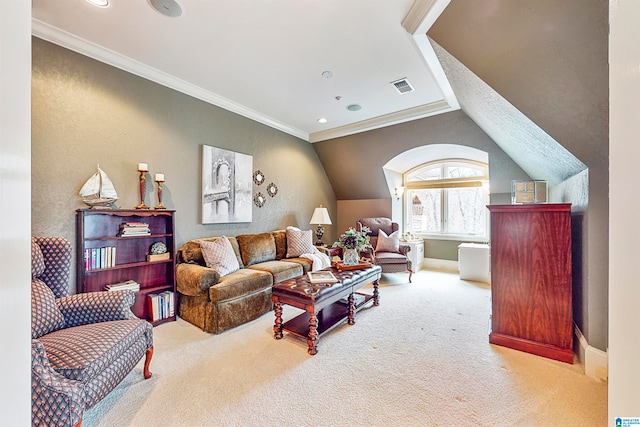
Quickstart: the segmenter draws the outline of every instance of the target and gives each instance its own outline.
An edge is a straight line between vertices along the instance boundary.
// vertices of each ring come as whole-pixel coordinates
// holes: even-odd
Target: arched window
[[[455,159],[449,159],[423,164],[410,170],[403,176],[405,191],[405,222],[407,230],[413,234],[422,237],[453,239],[482,240],[487,238],[487,224],[488,184],[489,180],[488,165],[484,163]]]

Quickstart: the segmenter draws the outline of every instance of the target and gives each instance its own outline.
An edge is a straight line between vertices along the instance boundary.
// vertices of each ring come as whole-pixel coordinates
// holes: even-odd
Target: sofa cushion
[[[275,242],[276,246],[276,258],[274,259],[280,260],[286,257],[287,251],[286,230],[277,230],[271,232]]]
[[[400,232],[396,231],[387,236],[386,232],[380,228],[376,245],[376,252],[399,252],[399,244]]]
[[[65,319],[57,306],[53,291],[41,280],[34,278],[31,283],[31,337],[35,339],[64,327],[65,325]]]
[[[381,252],[376,254],[376,264],[380,265],[387,264],[407,264],[407,258],[404,254],[389,252]]]
[[[273,276],[273,282],[276,283],[289,279],[297,277],[302,275],[304,271],[302,266],[299,263],[276,260],[277,261],[269,261],[253,265],[247,268],[268,272]]]
[[[209,297],[212,302],[217,302],[229,300],[252,294],[271,287],[273,284],[273,278],[271,274],[263,271],[247,268],[239,270],[221,278],[219,283],[209,288]]]
[[[45,271],[45,267],[44,258],[40,247],[32,237],[31,246],[31,270],[32,278],[39,277]]]
[[[315,252],[315,248],[313,244],[313,230],[302,231],[294,227],[287,227],[286,231],[287,249],[287,258],[298,257],[303,254],[310,254]]]
[[[231,243],[225,235],[213,241],[200,241],[201,248],[206,264],[206,266],[218,272],[221,277],[238,270],[240,267]]]
[[[305,274],[310,271],[311,271],[313,266],[313,262],[311,259],[305,258],[295,257],[297,258],[285,258],[287,259],[280,261],[282,262],[286,262],[295,263],[299,264],[302,268],[303,270],[303,274]]]
[[[258,234],[250,234],[240,235],[236,237],[239,246],[242,259],[245,267],[255,264],[267,261],[271,261],[276,259],[276,250],[275,241],[271,233],[262,233]]]
[[[143,341],[149,346],[152,335],[152,327],[148,322],[139,319],[103,322],[62,329],[53,332],[40,338],[40,342],[44,345],[51,367],[66,378],[80,381],[85,383],[94,378],[104,370],[109,367],[136,342]],[[146,335],[145,339],[141,340],[142,335]]]
[[[201,239],[191,240],[184,243],[179,250],[180,255],[182,262],[200,264],[198,265],[207,266],[203,256],[200,244],[201,241],[214,241],[220,237],[210,237]],[[244,268],[240,254],[237,241],[236,241],[235,237],[227,237],[233,248],[239,263],[240,268]]]

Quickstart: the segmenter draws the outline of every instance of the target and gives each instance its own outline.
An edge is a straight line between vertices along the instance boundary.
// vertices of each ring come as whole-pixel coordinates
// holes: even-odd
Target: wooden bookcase
[[[175,261],[174,210],[80,209],[76,211],[77,241],[77,292],[85,292],[104,291],[106,285],[133,279],[140,284],[140,291],[136,292],[136,298],[132,310],[136,316],[151,321],[147,296],[153,293],[157,294],[164,291],[174,292],[174,315],[151,323],[155,325],[176,319],[175,314],[176,293],[175,282]],[[110,267],[87,269],[84,260],[86,249],[94,249],[103,247],[115,247],[115,265]],[[120,225],[126,222],[142,222],[148,224],[152,234],[141,236],[119,236]],[[151,246],[158,241],[165,244],[170,255],[169,259],[151,262],[147,261]]]
[[[571,220],[570,204],[524,204],[520,205],[488,205],[491,215],[491,288],[492,308],[490,342],[496,344],[573,364]]]

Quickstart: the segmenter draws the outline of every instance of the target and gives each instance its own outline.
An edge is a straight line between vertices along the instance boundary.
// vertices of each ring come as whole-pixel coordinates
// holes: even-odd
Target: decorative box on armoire
[[[488,205],[491,215],[491,290],[492,306],[490,343],[573,364],[572,290],[571,255],[571,204],[523,204],[519,205]]]

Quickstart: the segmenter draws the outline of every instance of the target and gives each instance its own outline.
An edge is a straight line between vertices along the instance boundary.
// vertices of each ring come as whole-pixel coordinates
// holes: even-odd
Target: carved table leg
[[[348,324],[350,325],[354,325],[355,323],[354,315],[355,313],[355,300],[354,295],[352,292],[348,297]]]
[[[152,375],[152,374],[149,369],[150,364],[153,353],[153,346],[150,347],[150,348],[146,350],[146,354],[143,371],[143,375],[145,379],[149,379]]]
[[[278,340],[283,337],[282,328],[283,330],[282,323],[282,305],[279,301],[275,301],[274,305],[275,319],[275,323],[273,328],[274,332],[274,338]]]
[[[312,355],[317,354],[317,346],[319,341],[318,336],[317,328],[318,324],[317,314],[314,311],[310,312],[309,323],[309,330],[307,344],[308,342],[308,353]]]
[[[378,292],[379,285],[379,281],[377,280],[376,279],[373,283],[373,292],[374,306],[379,306],[379,290]]]

